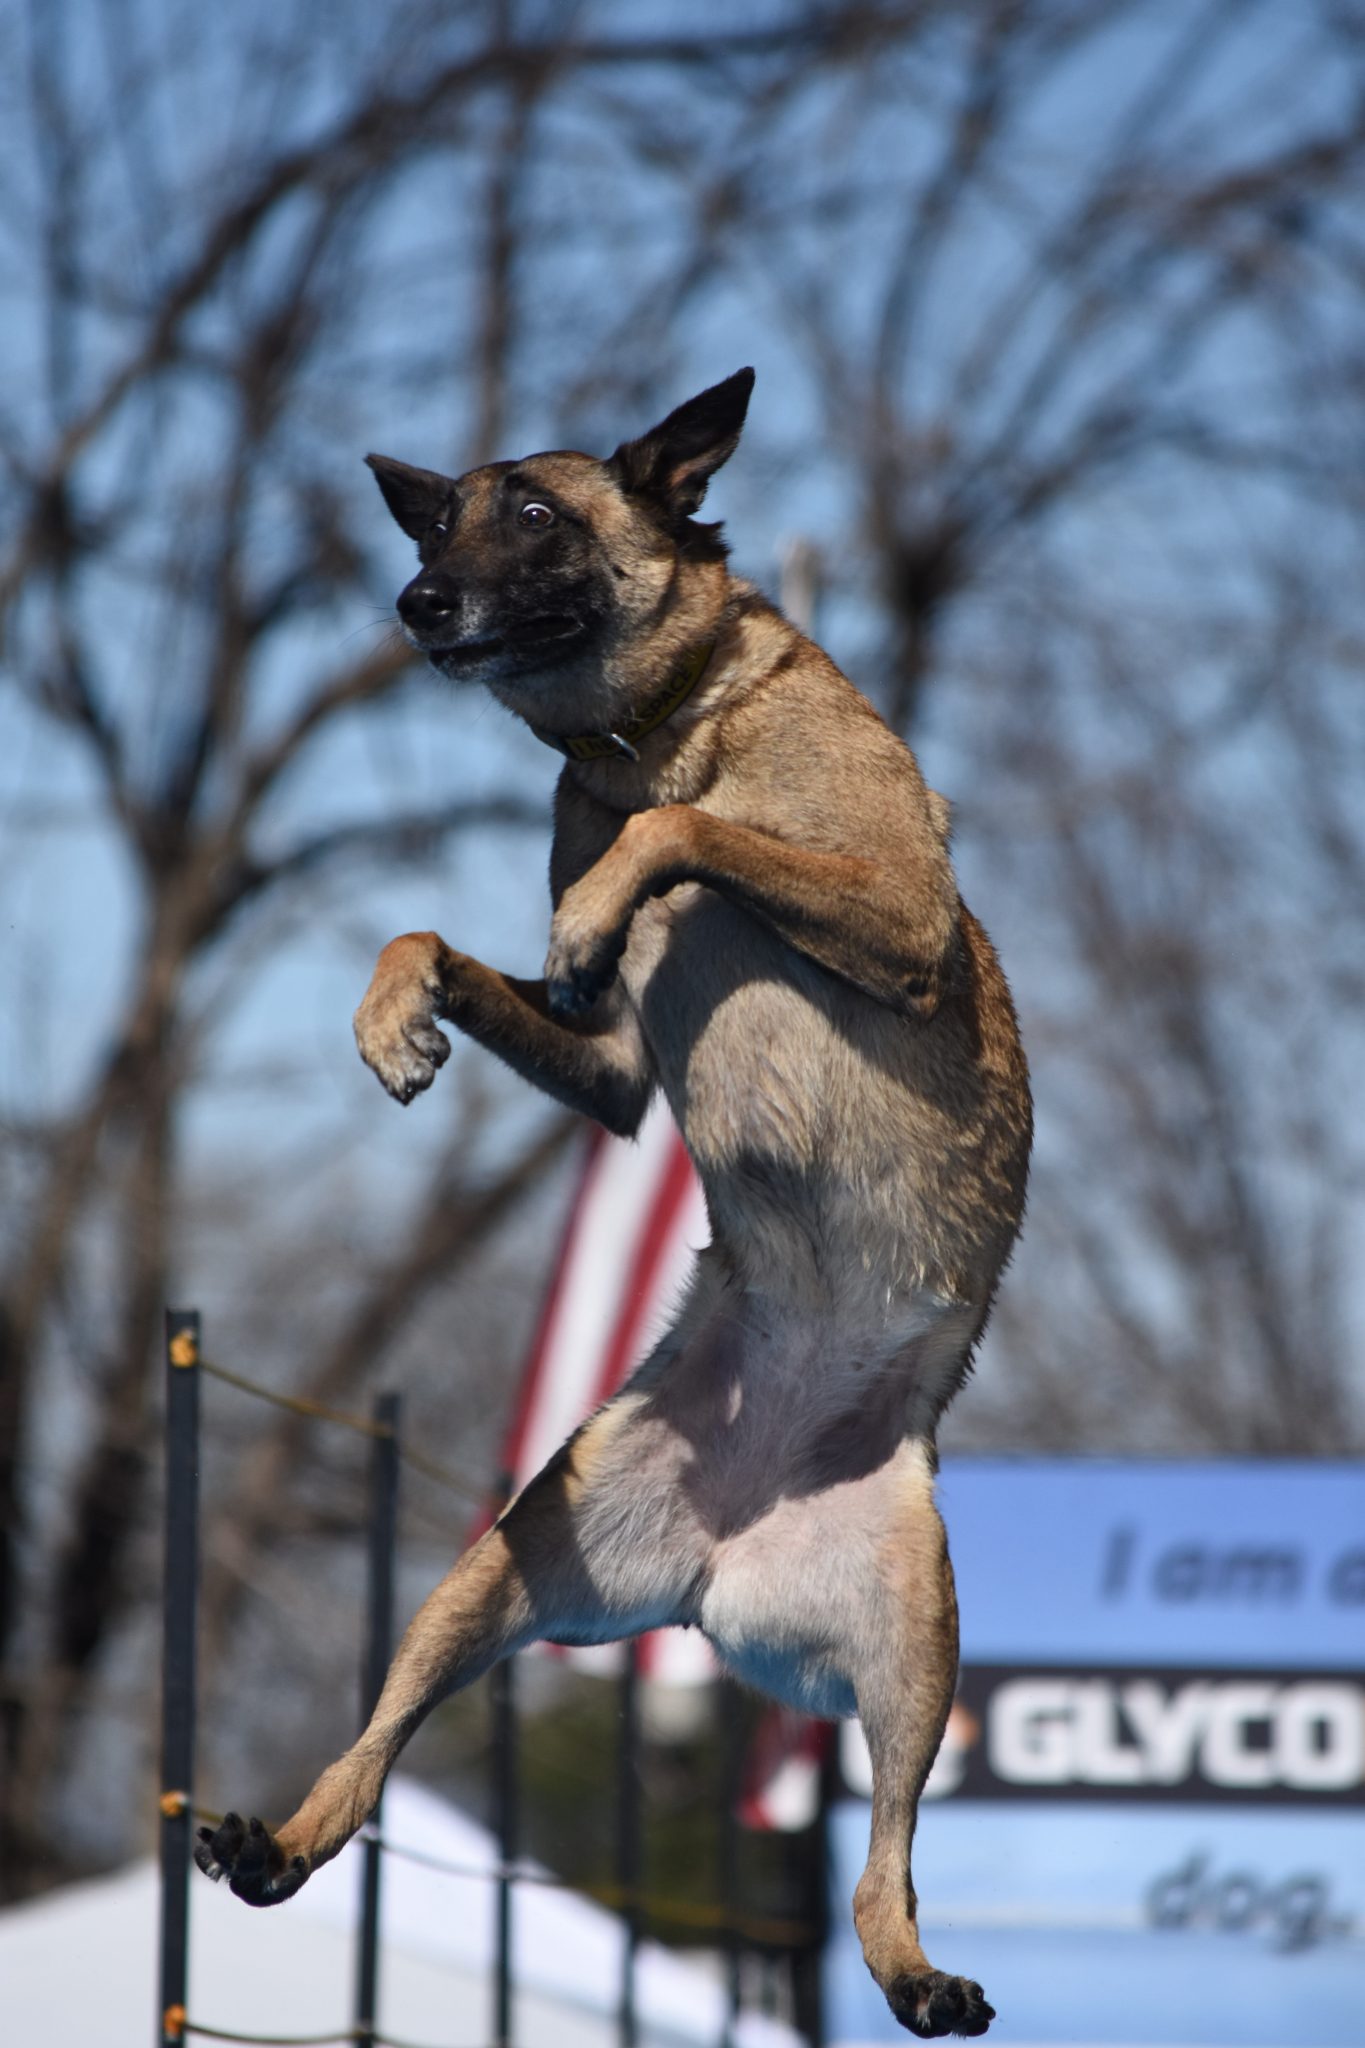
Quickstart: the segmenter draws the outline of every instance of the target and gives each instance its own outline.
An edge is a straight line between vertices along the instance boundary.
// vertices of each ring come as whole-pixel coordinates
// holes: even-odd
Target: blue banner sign
[[[979,1978],[998,2011],[992,2041],[1156,2048],[1361,2048],[1365,2041],[1365,1465],[1278,1462],[1175,1464],[969,1460],[946,1462],[940,1488],[961,1601],[963,1666],[957,1701],[921,1814],[915,1865],[925,1946],[937,1966]],[[866,1854],[870,1771],[859,1728],[848,1725],[840,1749],[846,1797],[831,1817],[833,1932],[826,1975],[829,2048],[904,2040],[862,1963],[848,1905]]]
[[[1065,1460],[1011,1461],[967,1458],[945,1462],[938,1491],[958,1582],[964,1660],[989,1664],[1174,1664],[1331,1669],[1365,1665],[1365,1465],[1353,1462],[1244,1461],[1175,1463]]]
[[[935,1966],[978,1979],[999,2013],[988,2038],[998,2044],[1125,2044],[1128,2048],[1358,2048],[1365,2039],[1365,1824],[1358,1815],[1166,1805],[1149,1811],[1103,1803],[1005,1805],[946,1799],[923,1809],[914,1865],[924,1946]],[[828,2048],[906,2042],[864,1965],[848,1905],[868,1850],[869,1809],[849,1799],[831,1817],[832,1935],[825,1972]]]

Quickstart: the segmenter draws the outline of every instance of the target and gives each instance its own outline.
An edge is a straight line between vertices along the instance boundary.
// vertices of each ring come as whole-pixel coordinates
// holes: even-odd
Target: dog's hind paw
[[[952,2036],[975,2037],[985,2034],[996,2013],[984,1997],[981,1986],[973,1981],[932,1969],[896,1980],[887,1989],[887,1999],[894,2017],[915,2036],[926,2039]]]
[[[301,1854],[287,1859],[263,1824],[255,1817],[245,1824],[236,1813],[228,1813],[216,1828],[200,1828],[194,1854],[199,1869],[216,1882],[226,1875],[232,1892],[249,1905],[261,1907],[279,1904],[297,1892],[310,1874],[306,1860]]]

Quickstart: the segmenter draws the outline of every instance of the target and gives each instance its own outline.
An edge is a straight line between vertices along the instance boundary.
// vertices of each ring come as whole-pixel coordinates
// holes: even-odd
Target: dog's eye
[[[525,527],[536,528],[544,528],[554,522],[555,514],[550,507],[540,502],[533,501],[523,506],[518,516],[520,524]]]
[[[428,534],[429,539],[436,540],[445,538],[449,532],[449,523],[444,520],[436,520],[431,524]]]

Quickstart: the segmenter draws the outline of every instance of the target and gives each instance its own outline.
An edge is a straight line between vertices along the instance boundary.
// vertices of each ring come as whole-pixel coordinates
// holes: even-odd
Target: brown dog
[[[408,1630],[369,1728],[272,1839],[256,1820],[202,1831],[199,1864],[255,1905],[285,1899],[364,1822],[402,1745],[434,1703],[531,1639],[608,1640],[669,1623],[700,1626],[728,1665],[763,1690],[819,1715],[861,1715],[874,1765],[872,1849],[853,1907],[867,1962],[898,2018],[917,2035],[982,2034],[993,2015],[977,1984],[933,1970],[919,1943],[909,1857],[919,1795],[953,1699],[958,1639],[952,1577],[933,1493],[936,1421],[964,1378],[1022,1214],[1031,1122],[1027,1075],[1007,986],[985,934],[959,898],[947,852],[947,806],[926,788],[914,758],[822,651],[728,569],[717,528],[694,521],[710,477],[736,447],[754,378],[747,370],[693,400],[605,462],[566,451],[481,468],[455,480],[372,456],[381,491],[424,563],[397,605],[410,638],[443,673],[478,679],[568,758],[558,783],[551,879],[554,912],[544,981],[518,981],[453,950],[435,933],[408,934],[386,946],[355,1022],[360,1053],[400,1102],[428,1086],[450,1049],[437,1021],[453,1022],[553,1096],[627,1135],[662,1086],[704,1183],[714,1237],[675,1325],[623,1391],[587,1422],[438,1586]]]

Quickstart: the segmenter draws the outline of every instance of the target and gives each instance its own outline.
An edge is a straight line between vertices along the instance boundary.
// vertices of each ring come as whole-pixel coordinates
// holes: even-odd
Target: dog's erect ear
[[[623,443],[608,462],[626,492],[656,497],[676,516],[691,517],[703,501],[710,478],[732,454],[738,442],[755,378],[753,368],[746,368],[679,406],[661,423],[636,440]]]
[[[364,458],[372,470],[392,516],[409,537],[421,541],[433,523],[451,504],[454,486],[451,478],[375,454]]]

